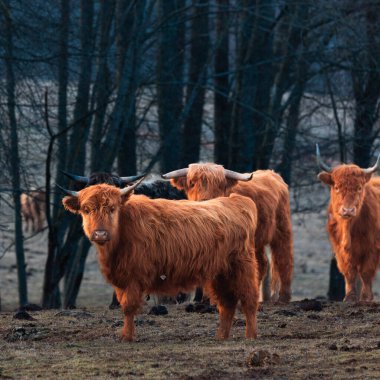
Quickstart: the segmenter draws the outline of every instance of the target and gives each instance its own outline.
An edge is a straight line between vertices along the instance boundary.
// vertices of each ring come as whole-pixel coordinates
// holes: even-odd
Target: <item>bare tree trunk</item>
[[[112,42],[110,35],[111,28],[115,13],[115,5],[114,1],[102,1],[100,12],[100,20],[99,53],[99,57],[97,61],[97,72],[93,92],[97,111],[94,118],[91,140],[91,171],[94,172],[99,171],[100,163],[102,159],[101,155],[99,153],[99,149],[104,132],[104,125],[106,117],[107,106],[112,92],[111,77],[108,66],[108,56],[110,47]],[[119,11],[117,8],[116,13],[116,17]]]
[[[209,12],[208,0],[193,0],[193,7],[194,11],[192,20],[191,31],[190,65],[189,72],[189,79],[187,87],[186,102],[192,101],[187,118],[185,120],[182,141],[182,151],[181,166],[184,167],[191,163],[199,161],[204,102],[205,94],[205,86],[207,78],[207,69],[209,50]]]
[[[62,252],[59,266],[61,274],[63,271],[65,278],[64,289],[64,308],[74,308],[84,270],[84,265],[90,245],[83,233],[81,224],[76,220],[70,224],[65,243],[62,248]],[[82,0],[81,5],[81,45],[82,49],[81,70],[78,86],[77,98],[74,113],[74,120],[79,120],[89,113],[92,68],[94,45],[93,41],[94,37],[93,19],[94,17],[94,1]],[[85,118],[78,128],[72,132],[70,145],[76,149],[72,153],[72,157],[76,157],[74,161],[69,162],[70,171],[77,173],[84,173],[86,153],[85,145],[88,139],[91,120],[90,118]],[[109,26],[103,23],[112,22],[114,10],[114,1],[102,1],[102,28],[109,32]]]
[[[308,67],[301,53],[301,58],[297,63],[296,82],[290,96],[288,114],[286,120],[285,135],[283,141],[283,147],[282,158],[278,168],[278,170],[285,182],[289,185],[291,185],[291,173],[292,169],[293,155],[296,145],[296,139],[298,130],[301,102],[307,80]]]
[[[273,31],[275,8],[273,0],[257,0],[253,6],[251,1],[242,0],[243,17],[239,40],[239,46],[237,66],[236,91],[233,112],[233,120],[231,138],[230,167],[247,172],[260,166],[258,159],[263,154],[262,149],[264,142],[264,133],[268,120],[268,109],[273,78],[272,60],[273,56]]]
[[[53,194],[52,218],[51,216],[50,197],[50,178],[46,177],[48,185],[46,189],[46,215],[48,222],[48,252],[45,267],[42,301],[43,308],[59,308],[61,305],[60,292],[57,279],[55,275],[55,266],[56,260],[59,255],[60,243],[67,225],[67,218],[63,218],[61,213],[60,202],[61,195],[58,191]],[[60,133],[67,128],[67,96],[68,74],[68,40],[70,12],[70,0],[61,0],[60,9],[61,13],[60,24],[60,39],[59,52],[60,57],[58,65],[58,129]],[[64,169],[66,165],[67,153],[67,137],[64,132],[58,139],[58,144],[57,169],[55,182],[64,185],[67,183],[60,171]],[[45,174],[50,176],[50,162],[51,158],[52,141],[48,157],[49,172]]]
[[[64,307],[70,309],[76,307],[76,301],[83,276],[85,262],[90,248],[90,244],[84,235],[81,222],[77,219],[72,221],[63,246],[60,264],[65,274]],[[108,82],[106,58],[110,44],[110,32],[114,16],[115,1],[102,2],[100,13],[100,36],[99,49],[100,53],[97,78],[94,90],[98,100],[100,108],[95,117],[94,125],[95,141],[100,144],[107,101],[110,93],[104,90]],[[82,0],[81,9],[81,42],[83,53],[81,65],[81,75],[79,80],[77,101],[74,116],[75,120],[82,118],[89,112],[92,55],[94,32],[92,27],[93,21],[93,2]],[[89,134],[90,124],[90,119],[86,118],[72,134],[71,145],[73,149],[71,156],[75,158],[70,167],[70,171],[77,173],[83,173],[85,166],[85,155],[79,152],[85,151],[85,145]],[[99,144],[94,150],[94,140],[92,144],[91,171],[95,171],[101,157],[99,153]]]
[[[125,1],[119,0],[117,2],[116,23],[116,27],[117,63],[117,84],[120,85],[126,56],[128,49],[134,50],[133,41],[133,32],[135,28],[137,14],[135,8]],[[129,114],[129,118],[126,118],[122,121],[125,132],[121,146],[118,155],[118,168],[120,175],[133,175],[137,173],[136,158],[136,94],[137,88],[132,88],[129,95],[134,98],[129,100],[132,103],[125,105],[131,107],[131,111]]]
[[[236,81],[234,98],[232,112],[232,119],[229,143],[229,168],[239,171],[247,172],[252,170],[252,159],[255,147],[255,139],[253,119],[254,111],[252,107],[256,93],[256,69],[254,65],[255,59],[253,55],[253,37],[255,26],[255,15],[256,7],[248,0],[240,0],[240,5],[242,9],[240,23],[241,27],[239,32],[236,71]]]
[[[283,146],[282,160],[279,166],[278,171],[286,183],[289,185],[291,184],[291,174],[292,166],[293,158],[292,160],[293,155],[296,145],[296,140],[299,122],[300,106],[303,93],[303,86],[298,86],[294,91],[294,98],[291,103],[289,107],[288,115],[286,121],[286,127]]]
[[[133,17],[129,20],[132,24],[131,40],[127,47],[123,61],[119,67],[117,77],[117,97],[112,116],[111,125],[107,132],[104,144],[92,147],[92,154],[98,156],[90,158],[92,163],[96,163],[97,167],[91,167],[91,171],[100,170],[106,170],[110,171],[115,157],[115,152],[122,147],[122,143],[126,134],[130,137],[129,132],[135,134],[135,126],[129,123],[135,116],[135,105],[136,93],[140,79],[140,72],[142,48],[145,24],[148,12],[145,1],[137,1],[132,7],[129,3],[121,15],[125,16],[132,12]],[[74,308],[83,276],[85,263],[90,245],[87,239],[83,237],[79,243],[77,251],[71,262],[67,273],[65,307]],[[101,11],[101,52],[105,55],[112,42],[110,38],[110,30],[115,13],[115,2],[104,1]],[[96,91],[102,91],[103,85],[109,88],[108,84],[100,78],[100,71],[98,75],[100,87]],[[107,62],[105,56],[98,68],[102,71],[106,71]],[[101,129],[100,121],[104,119],[104,115],[95,120],[95,127]],[[100,93],[97,97],[100,106],[105,98]],[[120,3],[117,12],[121,11]],[[77,226],[81,232],[81,226]]]
[[[374,138],[373,129],[375,123],[378,119],[378,103],[380,96],[380,39],[378,34],[379,14],[379,5],[367,3],[366,8],[367,44],[366,53],[368,69],[368,73],[364,79],[361,74],[363,61],[357,62],[357,72],[352,72],[355,99],[354,144],[353,148],[354,152],[354,162],[362,167],[366,167],[370,166],[371,156],[371,150]]]
[[[184,60],[183,56],[184,46],[184,23],[179,16],[179,12],[185,5],[185,0],[159,0],[158,7],[158,14],[159,20],[162,24],[159,35],[157,66],[157,89],[158,115],[161,145],[162,147],[160,161],[161,171],[166,172],[174,169],[178,166],[180,155],[180,126],[178,121],[182,112],[183,102],[183,74]]]
[[[11,153],[10,157],[11,161],[12,175],[12,185],[14,205],[15,231],[15,243],[17,267],[18,279],[18,283],[19,303],[20,307],[24,306],[28,303],[27,284],[23,239],[20,194],[20,160],[19,156],[17,124],[16,118],[15,85],[15,78],[13,64],[13,28],[12,15],[9,2],[6,0],[0,5],[5,23],[5,46],[6,56],[5,60],[6,76],[6,87],[8,107],[7,111],[10,128]]]
[[[231,105],[229,101],[229,92],[230,88],[229,79],[229,72],[230,68],[229,63],[229,0],[217,0],[216,29],[216,39],[219,43],[215,50],[214,69],[214,122],[215,140],[214,159],[216,163],[228,166],[228,142],[231,119]]]
[[[241,28],[239,34],[236,69],[236,81],[233,108],[232,111],[232,120],[230,138],[230,145],[228,164],[229,168],[238,171],[247,172],[252,170],[252,158],[255,147],[255,137],[253,119],[254,111],[252,107],[256,93],[255,71],[253,51],[253,31],[255,27],[255,19],[256,5],[250,5],[249,0],[241,0],[240,3],[243,10],[241,16]]]
[[[144,43],[147,24],[147,20],[151,15],[153,3],[142,0],[134,3],[134,15],[133,31],[131,34],[133,37],[127,49],[125,58],[117,89],[117,94],[114,107],[112,113],[110,125],[107,131],[105,141],[101,148],[102,155],[101,170],[109,170],[113,163],[115,158],[115,152],[119,152],[126,134],[135,132],[134,127],[129,122],[135,113],[135,109],[136,91],[141,81],[142,49]]]
[[[94,44],[94,27],[93,29],[94,4],[94,0],[81,0],[81,23],[80,27],[81,53],[80,72],[77,91],[77,96],[74,111],[74,120],[84,119],[82,123],[72,131],[70,139],[70,149],[67,166],[69,171],[79,174],[83,174],[85,166],[86,152],[85,145],[87,141],[89,133],[89,129],[91,120],[82,118],[89,113],[89,103],[90,97],[92,68]]]
[[[75,248],[75,255],[72,255],[70,265],[66,273],[65,284],[65,289],[64,308],[76,308],[76,300],[79,293],[80,287],[83,277],[85,269],[85,263],[91,244],[89,240],[85,237],[81,236],[78,243]],[[82,228],[81,224],[80,226],[81,230]]]
[[[253,118],[253,122],[255,130],[255,149],[251,152],[246,151],[246,154],[252,154],[252,159],[253,169],[268,168],[272,149],[276,132],[271,116],[268,111],[271,97],[271,91],[273,84],[273,78],[274,74],[273,67],[273,29],[275,21],[275,4],[273,0],[257,0],[256,22],[255,29],[253,34],[252,47],[253,65],[255,66],[255,75],[254,80],[256,84],[256,89],[254,101],[251,105],[254,109]]]

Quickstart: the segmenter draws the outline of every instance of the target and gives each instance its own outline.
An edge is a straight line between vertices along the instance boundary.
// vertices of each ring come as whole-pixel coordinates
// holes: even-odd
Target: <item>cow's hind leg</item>
[[[366,262],[362,264],[359,268],[359,273],[362,283],[362,287],[360,297],[360,301],[372,301],[373,299],[372,284],[376,274],[377,266],[377,256],[375,251],[373,255],[368,255],[368,258]]]
[[[216,338],[222,340],[228,338],[232,324],[235,311],[237,303],[237,299],[236,295],[233,290],[231,282],[227,279],[224,275],[220,274],[213,280],[209,287],[207,284],[205,288],[210,297],[212,302],[216,303],[219,313],[219,327],[216,334]]]
[[[256,315],[259,303],[259,280],[258,271],[256,267],[257,263],[252,254],[252,260],[236,260],[233,266],[233,274],[228,280],[221,284],[224,290],[222,294],[222,304],[229,302],[229,309],[231,313],[228,317],[228,321],[230,322],[228,329],[230,328],[237,301],[240,299],[242,311],[245,315],[246,319],[246,338],[253,339],[257,337],[257,332]]]
[[[272,297],[272,301],[277,301],[277,283],[280,282],[279,296],[278,301],[288,303],[291,298],[291,287],[293,268],[293,242],[290,222],[286,217],[287,224],[283,221],[283,225],[277,225],[277,229],[274,238],[270,244],[271,250]]]
[[[109,306],[109,309],[115,309],[120,307],[120,301],[119,303],[118,298],[116,294],[116,291],[115,291],[112,296],[112,300]]]
[[[228,302],[221,302],[217,305],[219,313],[220,323],[216,336],[217,339],[223,340],[228,338],[229,336],[235,312],[237,302],[235,301],[233,307],[230,299]]]
[[[258,266],[259,280],[260,285],[261,283],[262,295],[262,300],[265,301],[270,301],[270,290],[268,293],[266,278],[267,280],[269,265],[268,258],[265,252],[265,248],[263,247],[259,247],[261,248],[256,249],[256,258]]]
[[[236,296],[241,302],[241,309],[246,318],[246,338],[253,339],[257,337],[257,329],[256,316],[259,303],[259,284],[255,267],[256,263],[253,261],[251,262],[244,262],[239,268],[235,285]]]
[[[241,307],[246,319],[246,329],[245,334],[246,338],[250,339],[254,339],[257,338],[257,321],[256,323],[257,317],[256,318],[257,309],[257,305],[253,305],[251,302],[247,302],[241,301]]]
[[[24,225],[25,225],[24,231],[27,233],[31,232],[30,231],[30,218],[27,216],[25,216],[25,221]]]

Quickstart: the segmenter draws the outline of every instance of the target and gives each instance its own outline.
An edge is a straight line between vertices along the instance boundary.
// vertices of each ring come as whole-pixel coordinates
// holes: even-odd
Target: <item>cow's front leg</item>
[[[357,274],[356,270],[352,269],[350,269],[345,272],[343,272],[343,273],[345,280],[345,296],[343,301],[346,302],[357,302],[358,299],[356,289],[356,282]]]
[[[125,290],[117,288],[115,288],[116,294],[122,309],[124,313],[124,323],[122,333],[122,340],[127,341],[133,341],[135,334],[134,316],[136,315],[141,306],[142,298],[142,291],[137,287],[139,286],[128,286]]]
[[[375,251],[373,254],[368,255],[368,258],[366,262],[362,264],[359,268],[359,274],[362,282],[362,286],[360,298],[361,301],[372,301],[373,299],[372,284],[376,274],[377,266],[377,255]]]
[[[357,275],[357,271],[356,267],[351,262],[349,254],[345,253],[344,255],[336,255],[338,268],[343,275],[345,279],[345,295],[344,302],[357,302],[356,281]]]

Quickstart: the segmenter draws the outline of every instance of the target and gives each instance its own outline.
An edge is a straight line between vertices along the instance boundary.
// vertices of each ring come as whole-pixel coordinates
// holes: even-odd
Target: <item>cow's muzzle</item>
[[[347,208],[342,206],[339,212],[339,213],[342,218],[347,218],[355,217],[356,215],[356,207],[351,207]]]
[[[91,237],[91,241],[92,241],[101,245],[110,240],[110,238],[109,233],[105,230],[96,230],[92,233]]]

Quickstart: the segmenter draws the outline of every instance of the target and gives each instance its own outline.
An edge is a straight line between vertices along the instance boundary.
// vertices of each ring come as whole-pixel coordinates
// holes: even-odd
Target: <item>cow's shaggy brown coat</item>
[[[293,245],[289,194],[288,187],[280,176],[271,170],[259,170],[254,172],[251,179],[246,182],[240,181],[226,177],[223,166],[211,163],[190,164],[186,176],[170,179],[173,185],[186,192],[188,199],[201,201],[222,196],[228,196],[233,193],[246,196],[253,200],[257,206],[258,218],[255,240],[255,247],[259,268],[260,282],[267,271],[268,262],[265,252],[265,246],[270,244],[272,264],[272,301],[290,302],[291,294],[291,285],[293,266]]]
[[[240,300],[246,319],[246,337],[251,338],[256,337],[256,313],[258,305],[258,285],[254,247],[254,236],[257,218],[255,205],[249,198],[236,195],[216,199],[201,203],[188,201],[153,200],[141,195],[121,195],[120,189],[107,185],[96,185],[84,189],[76,195],[63,198],[64,207],[72,212],[81,214],[85,233],[95,244],[99,254],[99,262],[103,274],[114,287],[125,315],[123,338],[129,341],[133,339],[134,331],[133,319],[141,305],[143,294],[176,294],[180,291],[188,291],[198,285],[203,285],[213,301],[217,304],[220,315],[220,324],[217,334],[217,338],[224,339],[228,337],[237,303]]]
[[[356,165],[339,165],[330,172],[321,172],[318,177],[321,181],[330,186],[331,199],[328,208],[328,216],[327,229],[332,246],[337,259],[338,268],[345,277],[345,289],[346,293],[345,300],[354,302],[358,299],[355,285],[358,274],[362,282],[360,300],[369,301],[373,300],[372,285],[377,269],[380,264],[380,178],[371,178],[371,174],[366,173]]]

